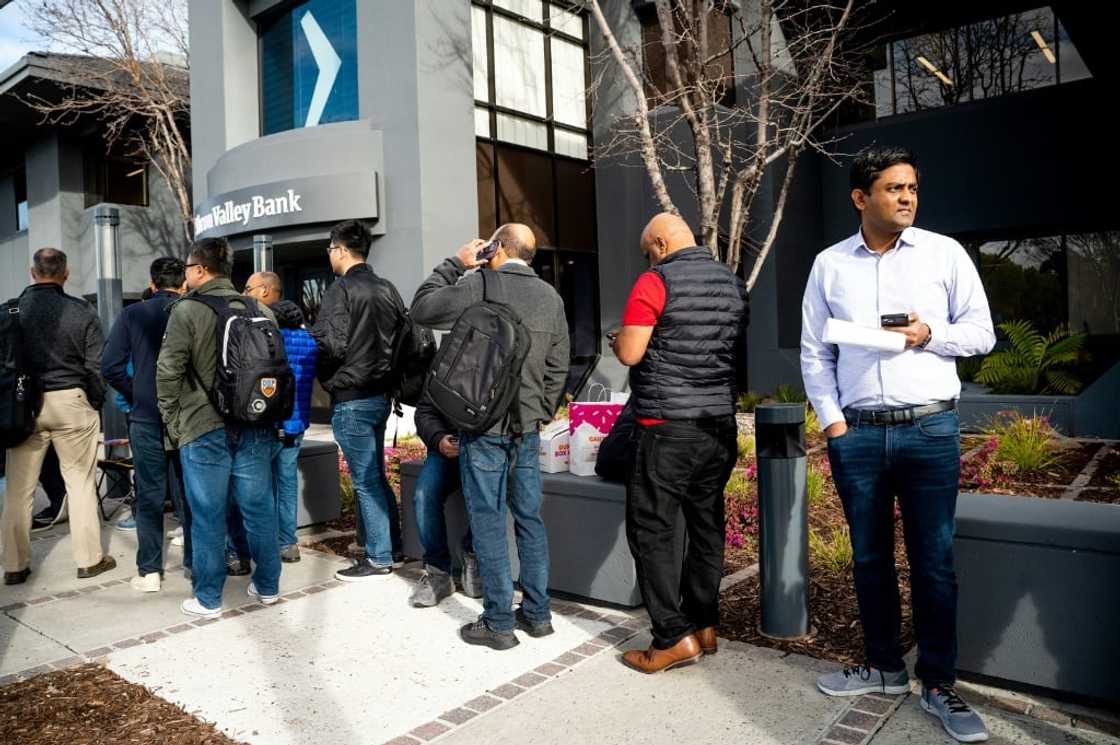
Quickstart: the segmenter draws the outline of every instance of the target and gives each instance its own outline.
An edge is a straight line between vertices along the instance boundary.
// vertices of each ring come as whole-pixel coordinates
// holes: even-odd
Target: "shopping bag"
[[[601,444],[610,431],[623,408],[623,404],[596,402],[574,402],[569,406],[570,458],[569,469],[574,475],[587,476],[595,475],[595,466]]]

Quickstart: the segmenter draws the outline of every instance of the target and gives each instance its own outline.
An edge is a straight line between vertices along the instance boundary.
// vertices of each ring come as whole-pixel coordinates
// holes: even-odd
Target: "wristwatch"
[[[917,345],[917,349],[925,349],[931,341],[932,337],[932,328],[927,324],[922,324],[925,325],[929,333],[927,335],[924,341]]]

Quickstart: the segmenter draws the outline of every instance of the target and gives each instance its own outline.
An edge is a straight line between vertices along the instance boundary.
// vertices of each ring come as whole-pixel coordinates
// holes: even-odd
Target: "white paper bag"
[[[823,339],[827,344],[847,345],[892,352],[901,352],[905,349],[906,337],[900,333],[862,326],[854,323],[833,318],[828,318],[825,325]]]
[[[595,476],[595,466],[601,442],[607,435],[590,422],[584,422],[578,426],[570,436],[570,462],[569,469],[574,475],[585,476]]]
[[[562,419],[553,422],[543,428],[540,434],[539,464],[541,473],[557,473],[569,471],[569,423],[567,419]]]

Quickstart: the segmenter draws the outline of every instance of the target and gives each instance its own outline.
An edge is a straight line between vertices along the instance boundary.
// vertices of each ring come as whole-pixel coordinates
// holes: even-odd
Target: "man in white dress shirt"
[[[955,693],[957,585],[952,552],[953,527],[959,476],[960,440],[956,403],[961,391],[954,358],[988,353],[996,342],[988,305],[976,268],[962,246],[951,238],[913,227],[918,204],[918,171],[913,154],[902,148],[872,148],[858,155],[851,168],[851,199],[861,219],[861,231],[817,255],[804,293],[801,346],[801,366],[806,392],[827,435],[830,465],[850,529],[854,558],[854,578],[865,642],[866,662],[819,678],[818,687],[828,695],[853,696],[871,692],[898,694],[910,689],[900,641],[900,606],[894,554],[894,501],[900,505],[911,576],[913,614],[919,653],[915,671],[923,686],[920,706],[940,719],[948,734],[965,743],[989,738],[981,718]],[[908,314],[908,325],[889,327],[907,338],[904,351],[890,352],[824,343],[824,325],[829,317],[877,328],[886,314]]]

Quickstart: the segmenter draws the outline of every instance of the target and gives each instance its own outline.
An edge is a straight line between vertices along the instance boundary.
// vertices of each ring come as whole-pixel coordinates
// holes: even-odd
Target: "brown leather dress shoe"
[[[77,569],[77,578],[82,579],[91,578],[99,575],[116,567],[115,559],[111,556],[105,555],[98,563],[92,566],[84,568]]]
[[[695,635],[704,654],[707,655],[716,654],[718,650],[716,631],[715,626],[704,628],[696,631]]]
[[[623,654],[622,661],[629,667],[643,673],[652,674],[678,667],[692,664],[700,660],[703,654],[699,643],[694,635],[690,634],[682,639],[672,647],[662,650],[652,646],[646,650],[632,650]]]

